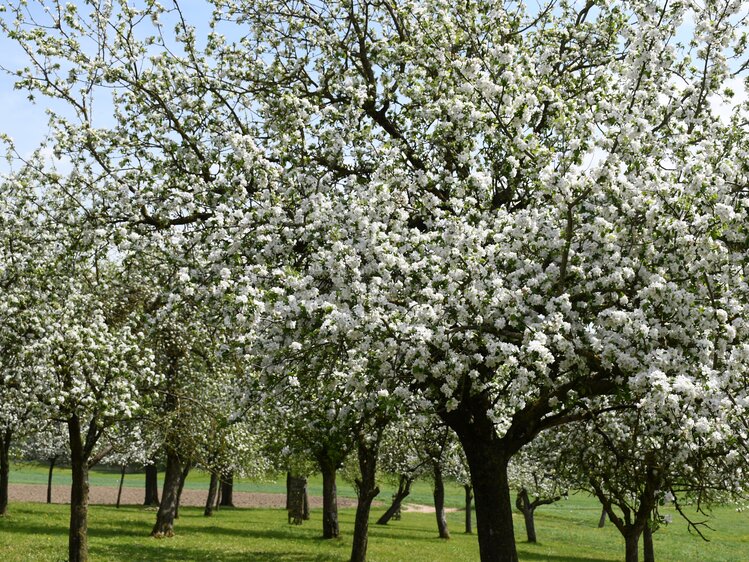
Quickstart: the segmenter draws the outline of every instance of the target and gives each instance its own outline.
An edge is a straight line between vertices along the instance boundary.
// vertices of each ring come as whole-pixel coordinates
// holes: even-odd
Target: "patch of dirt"
[[[406,512],[429,513],[435,513],[435,509],[434,506],[428,505],[418,504],[404,503],[402,506],[402,511]],[[444,512],[456,512],[461,510],[457,508],[446,507]]]
[[[286,494],[251,492],[240,492],[234,491],[233,496],[235,507],[270,508],[285,508]],[[9,498],[11,502],[46,502],[46,485],[10,484],[9,489]],[[90,504],[116,504],[117,487],[90,487]],[[204,506],[207,498],[207,491],[184,489],[181,499],[181,505],[194,506]],[[124,487],[122,491],[121,505],[142,505],[144,498],[144,491],[139,488]],[[65,486],[53,485],[52,492],[52,503],[69,503],[70,489]],[[338,507],[356,507],[356,500],[350,498],[338,497]],[[322,497],[310,496],[309,500],[311,508],[322,508]]]

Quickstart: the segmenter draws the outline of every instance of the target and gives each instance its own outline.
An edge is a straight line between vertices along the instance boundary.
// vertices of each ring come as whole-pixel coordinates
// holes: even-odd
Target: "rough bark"
[[[221,481],[221,496],[220,507],[234,507],[233,498],[233,473],[234,472],[230,471],[223,474]]]
[[[639,540],[641,532],[637,528],[632,528],[624,535],[625,543],[625,562],[639,562]]]
[[[54,456],[49,459],[48,481],[47,486],[46,503],[51,504],[52,502],[52,487],[53,473],[54,467],[58,456]]]
[[[155,463],[152,463],[145,466],[145,493],[144,506],[151,506],[155,507],[159,506],[158,479],[158,469]]]
[[[369,516],[372,502],[380,491],[375,482],[377,453],[379,438],[372,443],[367,443],[361,438],[357,448],[358,459],[361,477],[355,481],[358,499],[355,521],[351,558],[351,562],[365,562],[368,542],[368,532]]]
[[[204,512],[204,516],[208,517],[213,515],[214,508],[217,498],[218,489],[219,485],[219,479],[217,471],[212,471],[211,473],[208,493],[205,506]]]
[[[337,465],[329,458],[322,457],[319,461],[323,479],[323,538],[328,539],[336,538],[340,536],[337,500],[337,490],[336,481]]]
[[[119,484],[117,497],[116,504],[116,508],[120,507],[122,492],[126,470],[126,465],[123,464],[121,467],[121,472]]]
[[[516,505],[523,515],[526,530],[527,542],[532,543],[538,542],[537,541],[534,518],[535,506],[531,503],[527,491],[524,487],[518,493],[516,501]]]
[[[472,525],[472,508],[473,492],[471,484],[464,484],[465,496],[465,534],[472,534],[473,530]]]
[[[644,562],[655,562],[653,539],[653,532],[651,526],[651,522],[648,522],[643,531],[643,558]]]
[[[72,479],[70,503],[69,542],[69,552],[68,556],[69,562],[85,562],[88,558],[87,523],[89,492],[88,469],[88,442],[84,444],[81,434],[81,427],[79,417],[73,414],[68,420],[68,424],[71,459],[71,473]]]
[[[7,429],[0,434],[0,516],[7,516],[9,496],[9,474],[10,466],[9,453],[12,434],[11,429]]]
[[[479,548],[481,562],[518,562],[512,517],[512,508],[507,470],[507,466],[510,456],[522,445],[517,443],[507,444],[497,438],[493,423],[486,415],[487,408],[476,408],[474,412],[457,410],[443,415],[443,419],[457,434],[465,452],[469,468],[474,491]]]
[[[433,494],[436,517],[439,535],[440,538],[445,539],[449,539],[450,537],[447,522],[444,503],[445,495],[443,475],[439,463],[434,463],[433,467],[434,481],[434,487]]]
[[[402,502],[410,493],[413,478],[407,475],[402,474],[399,478],[399,484],[398,489],[394,495],[392,503],[383,515],[375,522],[379,525],[386,525],[393,516],[400,511]]]
[[[165,537],[170,537],[174,535],[174,521],[176,517],[181,477],[183,470],[181,459],[174,451],[168,451],[167,455],[161,502],[157,514],[156,522],[152,530],[151,535],[158,538]]]
[[[179,510],[181,497],[186,479],[189,473],[191,468],[188,462],[184,467],[180,475],[179,483],[177,493],[176,503],[175,510],[175,519],[179,518]]]

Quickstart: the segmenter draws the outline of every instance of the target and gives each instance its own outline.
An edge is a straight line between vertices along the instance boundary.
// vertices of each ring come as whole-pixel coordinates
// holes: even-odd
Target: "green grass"
[[[16,463],[11,466],[10,483],[47,485],[48,466],[38,463]],[[235,479],[234,490],[240,492],[285,493],[285,475],[281,475],[274,479],[261,480]],[[89,478],[91,486],[119,486],[120,471],[119,467],[99,467],[92,469]],[[433,504],[431,483],[427,481],[418,481],[413,484],[411,492],[406,503]],[[445,503],[447,507],[459,508],[464,506],[464,489],[455,482],[447,482]],[[210,474],[194,468],[189,474],[185,484],[186,489],[208,490]],[[381,478],[378,483],[381,490],[378,500],[388,503],[398,484],[389,478]],[[69,466],[55,467],[53,474],[53,484],[67,486],[71,485],[71,474]],[[143,488],[145,475],[141,472],[127,472],[123,486]],[[322,496],[322,479],[320,475],[312,475],[308,480],[308,490],[311,495]],[[339,478],[337,484],[338,495],[342,497],[356,498],[355,490],[351,484]]]
[[[151,510],[129,505],[118,510],[110,506],[92,506],[89,519],[91,559],[95,561],[261,561],[272,560],[292,562],[313,561],[347,561],[350,550],[354,511],[350,509],[340,510],[342,539],[331,541],[320,540],[321,512],[313,509],[311,520],[299,527],[288,525],[284,510],[248,509],[223,509],[212,518],[204,518],[200,508],[183,508],[176,526],[177,536],[171,539],[152,539],[148,535],[156,514]],[[583,562],[617,561],[623,559],[623,540],[610,523],[603,529],[596,528],[600,508],[592,498],[576,495],[568,500],[540,508],[537,513],[538,545],[525,544],[520,517],[515,520],[520,561]],[[462,534],[463,512],[447,514],[453,538],[448,541],[438,539],[433,514],[404,513],[403,518],[384,527],[372,524],[370,530],[369,561],[374,562],[397,562],[473,561],[478,559],[477,537]],[[63,505],[16,503],[10,505],[10,516],[0,519],[0,548],[4,562],[51,561],[63,560],[66,553],[68,508]],[[713,525],[718,531],[710,533],[711,543],[706,543],[687,532],[685,524],[679,521],[658,531],[654,538],[657,559],[661,562],[744,562],[749,560],[749,515],[724,507],[714,511]],[[385,508],[372,511],[373,522]]]

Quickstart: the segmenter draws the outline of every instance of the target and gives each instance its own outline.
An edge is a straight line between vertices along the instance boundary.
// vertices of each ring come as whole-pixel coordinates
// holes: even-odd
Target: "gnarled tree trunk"
[[[211,473],[208,493],[204,510],[204,516],[212,516],[214,509],[214,504],[216,503],[219,484],[219,479],[217,471],[212,471]]]
[[[182,461],[174,451],[168,450],[167,455],[162,494],[162,498],[157,515],[156,522],[152,531],[151,535],[158,538],[165,537],[170,537],[174,535],[174,521],[176,517],[181,478],[183,470]]]
[[[379,489],[376,485],[376,468],[377,452],[379,444],[379,438],[372,443],[368,443],[360,437],[357,449],[361,478],[355,481],[358,499],[355,520],[351,562],[365,562],[368,542],[368,530],[369,516],[372,502],[379,493]]]
[[[437,523],[440,538],[445,539],[449,539],[450,537],[446,518],[444,502],[445,493],[444,488],[444,482],[441,467],[438,462],[433,464],[434,484],[433,496]]]
[[[482,562],[518,562],[512,516],[512,507],[507,469],[510,457],[523,443],[505,443],[497,437],[494,424],[487,416],[488,407],[477,399],[475,408],[465,407],[441,414],[445,422],[456,432],[464,450],[469,468],[474,491],[480,558]]]
[[[175,519],[179,518],[179,510],[181,497],[184,487],[186,479],[189,473],[191,468],[189,463],[185,464],[181,473],[178,487],[177,494],[175,512]]]
[[[399,485],[391,504],[384,514],[375,522],[379,525],[386,525],[393,516],[400,511],[402,502],[410,493],[410,489],[413,482],[413,477],[403,474],[401,474],[399,478]]]
[[[522,488],[518,493],[516,500],[516,507],[520,510],[524,517],[527,539],[528,543],[533,543],[537,542],[534,519],[535,506],[531,503],[526,489]]]

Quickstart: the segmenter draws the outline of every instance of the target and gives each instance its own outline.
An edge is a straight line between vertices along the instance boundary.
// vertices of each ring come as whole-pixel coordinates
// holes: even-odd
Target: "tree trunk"
[[[223,474],[221,485],[221,498],[220,505],[223,507],[234,507],[233,498],[233,473],[234,472],[230,471]]]
[[[155,462],[145,466],[145,493],[144,506],[153,506],[155,507],[159,506],[158,481],[158,469]]]
[[[9,454],[12,432],[10,429],[6,429],[0,436],[0,516],[7,516],[9,497],[9,473],[10,467]]]
[[[605,507],[603,507],[602,510],[601,515],[599,519],[598,526],[598,528],[603,528],[605,525],[607,518],[607,513]]]
[[[526,489],[522,488],[518,493],[516,501],[516,505],[523,515],[526,530],[527,540],[530,543],[536,543],[537,541],[535,529],[534,515],[535,507],[531,503]]]
[[[644,562],[655,562],[653,539],[653,533],[650,520],[643,530],[643,556]]]
[[[178,455],[171,451],[167,452],[166,466],[163,485],[162,498],[157,514],[156,523],[150,535],[158,538],[174,536],[174,521],[176,516],[182,470],[182,462]]]
[[[303,514],[302,516],[303,520],[310,520],[310,515],[309,498],[308,489],[306,485],[306,477],[305,480],[305,486],[303,496]]]
[[[208,494],[205,506],[204,512],[204,516],[213,516],[214,505],[216,502],[216,496],[218,491],[219,481],[218,473],[216,471],[212,471],[211,473]]]
[[[126,465],[123,464],[121,467],[121,475],[118,490],[118,492],[116,504],[116,508],[120,507],[121,498],[125,475],[126,469]]]
[[[444,482],[441,468],[439,463],[434,463],[433,467],[434,477],[434,489],[433,494],[436,517],[439,534],[439,537],[443,539],[449,539],[450,537],[446,517],[444,503],[445,492],[444,489]]]
[[[217,487],[217,491],[216,498],[214,504],[214,511],[219,511],[222,498],[222,491],[221,480],[219,476],[219,481]]]
[[[639,539],[641,531],[634,529],[629,529],[625,535],[624,533],[625,545],[625,562],[639,562]]]
[[[358,456],[361,478],[355,480],[358,499],[356,513],[351,558],[351,562],[365,562],[368,542],[368,527],[371,504],[374,499],[379,493],[379,489],[376,485],[376,469],[377,451],[379,444],[379,438],[373,443],[367,443],[361,438],[358,444]]]
[[[52,504],[52,487],[53,473],[54,467],[58,456],[54,456],[49,459],[48,482],[46,500],[47,504]]]
[[[180,476],[176,499],[175,512],[175,519],[179,518],[179,509],[180,505],[181,495],[183,491],[185,482],[191,468],[188,462],[184,467],[182,471]]]
[[[327,458],[319,461],[323,479],[323,538],[327,539],[338,538],[340,534],[338,514],[336,476],[337,468],[334,462]]]
[[[465,496],[465,534],[472,534],[472,503],[473,497],[472,486],[469,484],[464,484]]]
[[[514,534],[509,483],[507,473],[507,466],[510,455],[505,445],[497,438],[493,422],[478,410],[472,413],[466,409],[462,409],[443,414],[443,419],[456,431],[466,455],[474,491],[480,558],[481,562],[518,562]]]
[[[68,420],[68,428],[70,445],[72,482],[70,501],[69,546],[69,562],[85,562],[88,558],[87,531],[87,515],[89,496],[88,467],[86,451],[81,434],[81,429],[79,417],[73,414]]]
[[[393,500],[390,506],[387,510],[376,522],[379,525],[386,525],[393,516],[400,511],[402,502],[410,493],[410,488],[414,479],[405,475],[400,475],[399,482],[399,486],[393,498]]]
[[[291,501],[290,496],[291,486],[291,482],[292,476],[291,471],[287,471],[286,478],[286,507],[287,511],[291,509]]]

